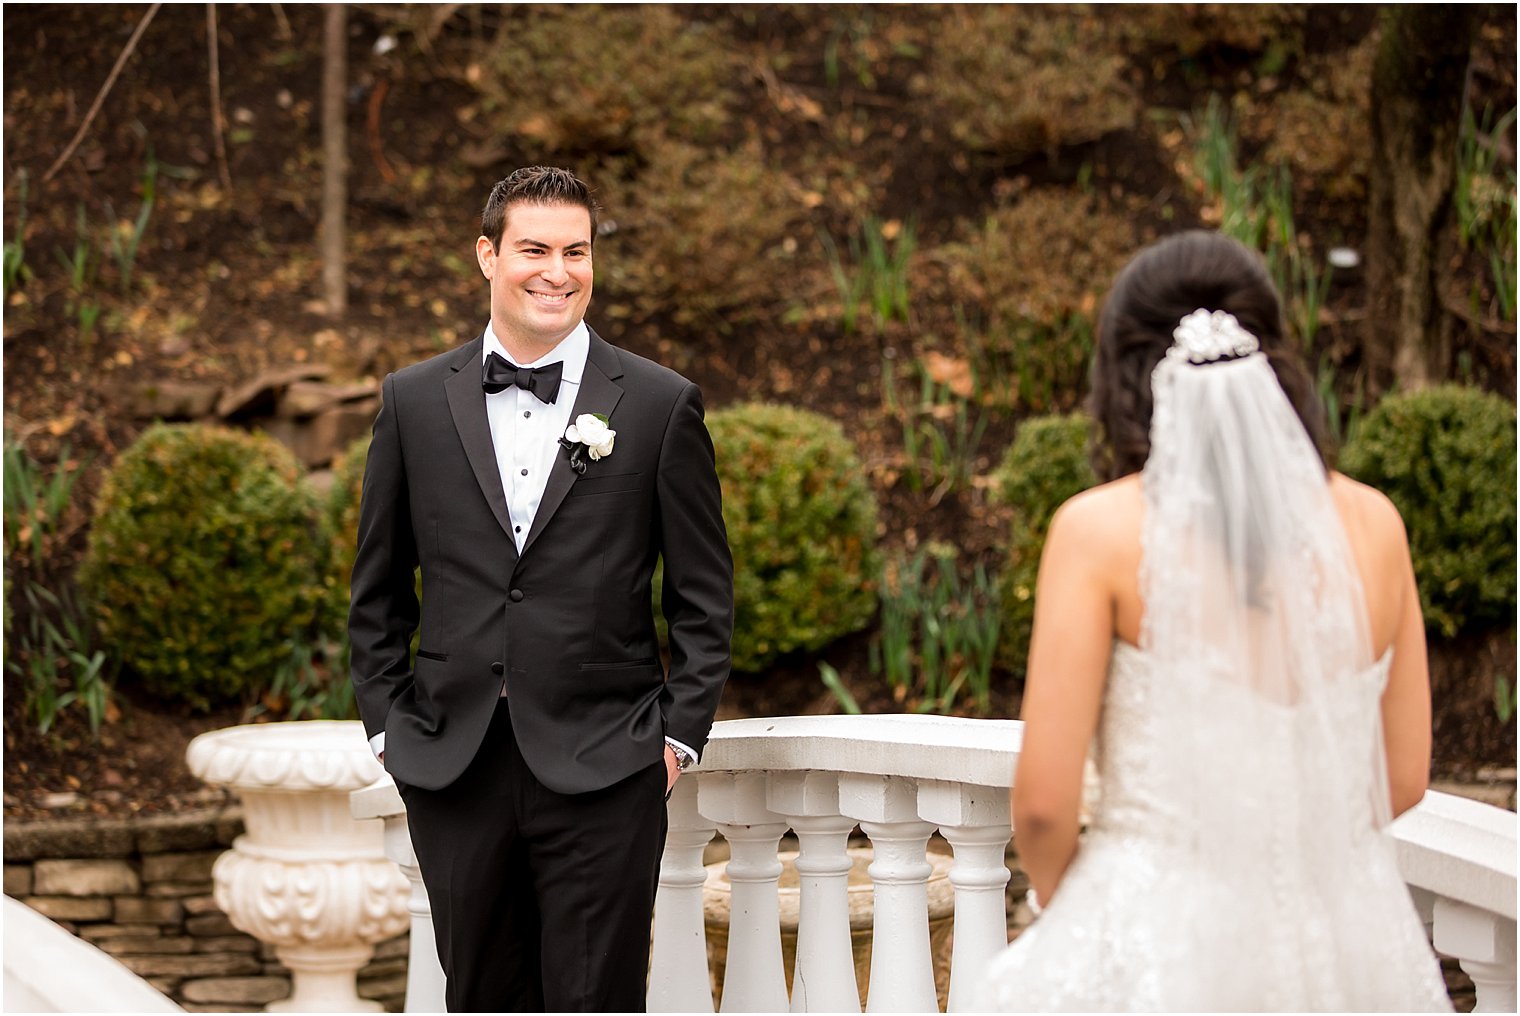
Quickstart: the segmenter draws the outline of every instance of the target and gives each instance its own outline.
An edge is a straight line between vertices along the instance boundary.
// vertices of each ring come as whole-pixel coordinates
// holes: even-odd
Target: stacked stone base
[[[113,956],[188,1011],[226,1012],[257,1011],[291,993],[291,977],[271,947],[237,930],[213,901],[211,875],[213,862],[244,829],[238,808],[123,820],[65,820],[36,823],[6,823],[4,831],[4,891]],[[397,1013],[403,1009],[409,936],[405,933],[377,946],[374,958],[359,974],[359,994]]]

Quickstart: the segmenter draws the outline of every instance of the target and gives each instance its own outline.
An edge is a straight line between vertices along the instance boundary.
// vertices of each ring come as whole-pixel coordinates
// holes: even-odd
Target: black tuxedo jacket
[[[702,752],[728,671],[732,615],[732,564],[721,513],[721,496],[699,388],[674,372],[605,342],[594,333],[572,416],[600,412],[616,432],[614,452],[577,474],[564,450],[558,454],[522,553],[518,553],[493,449],[481,381],[482,338],[386,377],[364,477],[349,623],[352,678],[367,735],[385,731],[385,766],[400,782],[427,789],[445,788],[463,772],[481,744],[505,680],[514,735],[536,779],[558,793],[583,793],[610,785],[660,759],[666,734]],[[668,677],[661,666],[651,602],[651,577],[659,556],[664,555],[663,609],[669,624],[671,664]],[[415,662],[409,644],[420,623],[421,635]],[[419,609],[413,571],[420,566],[422,589]]]

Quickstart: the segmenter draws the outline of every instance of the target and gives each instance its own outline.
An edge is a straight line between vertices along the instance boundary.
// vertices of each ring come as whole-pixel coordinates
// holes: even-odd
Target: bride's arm
[[[1393,504],[1378,496],[1384,507],[1380,537],[1395,561],[1396,584],[1400,597],[1389,678],[1381,704],[1392,816],[1398,816],[1420,802],[1427,787],[1431,757],[1431,699],[1423,617],[1404,526]]]
[[[1039,569],[1033,632],[1021,714],[1025,731],[1011,795],[1015,841],[1019,857],[1042,904],[1049,901],[1077,850],[1085,756],[1096,729],[1114,634],[1115,601],[1112,556],[1104,551],[1112,539],[1113,505],[1095,491],[1066,502],[1052,519]]]

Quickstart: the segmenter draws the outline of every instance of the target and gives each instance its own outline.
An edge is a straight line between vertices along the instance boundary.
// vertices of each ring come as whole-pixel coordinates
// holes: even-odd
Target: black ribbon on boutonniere
[[[572,442],[567,438],[562,436],[559,440],[559,444],[569,452],[569,465],[578,475],[583,475],[587,472],[588,464],[584,457],[587,447],[583,442]]]

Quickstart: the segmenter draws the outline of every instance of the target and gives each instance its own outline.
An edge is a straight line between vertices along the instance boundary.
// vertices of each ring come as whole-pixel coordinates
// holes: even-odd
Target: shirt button
[[[514,532],[520,533],[522,526],[518,525],[514,527]]]
[[[531,418],[533,412],[529,411],[524,411],[523,415],[525,419],[526,418]]]
[[[512,589],[509,594],[509,598],[514,602],[521,602],[525,596],[524,592],[520,589]]]
[[[525,468],[521,470],[521,475],[523,476],[527,476],[529,472],[529,470]]]

